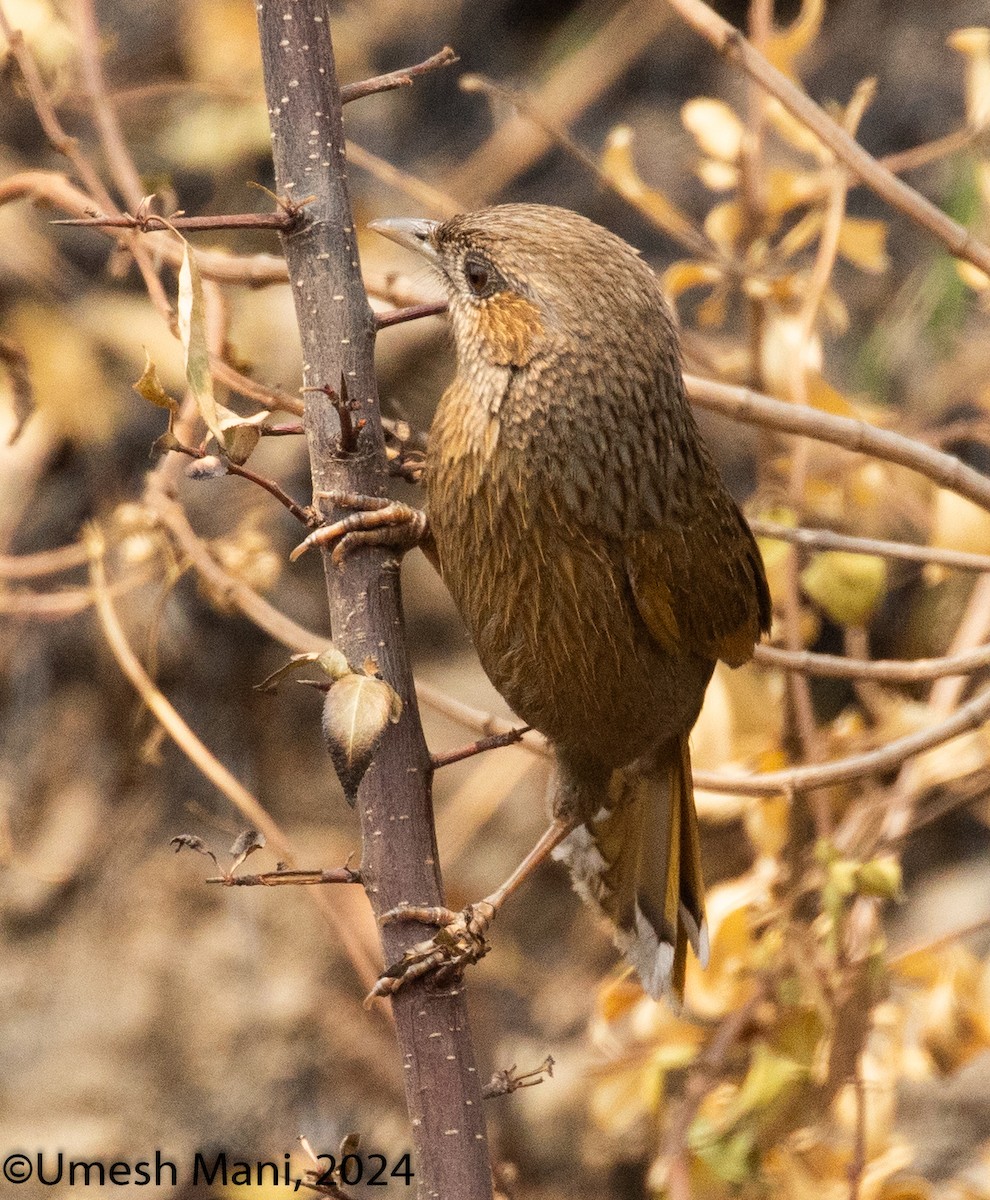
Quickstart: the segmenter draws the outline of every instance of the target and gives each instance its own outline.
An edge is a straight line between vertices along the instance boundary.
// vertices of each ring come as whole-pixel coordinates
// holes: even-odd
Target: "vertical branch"
[[[387,470],[373,361],[375,322],[361,282],[347,182],[344,138],[326,0],[270,0],[257,5],[278,190],[297,202],[309,198],[298,227],[282,235],[302,342],[307,404],[305,418],[315,493],[338,491],[385,495]],[[349,556],[343,571],[324,556],[333,639],[356,666],[370,656],[404,702],[401,720],[387,729],[359,789],[357,803],[363,834],[362,878],[376,915],[402,902],[431,906],[443,903],[430,796],[430,762],[420,724],[404,637],[395,553],[367,546]],[[411,1120],[419,1197],[446,1200],[490,1200],[491,1178],[480,1087],[469,1036],[464,995],[460,985],[444,988],[418,981],[403,988],[392,999]],[[391,962],[427,934],[422,926],[398,921],[383,929],[384,956]],[[333,397],[345,381],[356,432],[350,453],[342,456]]]

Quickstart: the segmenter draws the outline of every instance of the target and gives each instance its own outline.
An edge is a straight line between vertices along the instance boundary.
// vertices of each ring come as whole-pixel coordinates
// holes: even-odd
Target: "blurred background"
[[[182,347],[152,304],[131,257],[101,230],[51,226],[63,214],[50,175],[75,172],[47,143],[4,38],[0,37],[0,443],[14,434],[26,370],[35,406],[15,441],[0,446],[0,986],[3,998],[0,1145],[133,1161],[158,1148],[183,1163],[198,1149],[280,1161],[300,1133],[330,1151],[351,1131],[391,1159],[407,1148],[400,1075],[387,1014],[360,1006],[380,951],[361,889],[322,889],[350,944],[303,888],[220,889],[208,858],[171,852],[170,837],[192,833],[225,857],[246,822],[158,728],[115,663],[90,605],[84,556],[24,572],[21,558],[73,544],[86,521],[104,528],[115,604],[131,645],[181,716],[289,834],[304,866],[332,867],[359,853],[358,823],[344,801],[319,736],[320,695],[290,682],[273,695],[254,690],[289,654],[202,577],[147,502],[146,473],[165,470],[191,526],[221,567],[318,637],[329,637],[320,557],[287,564],[300,527],[267,494],[240,478],[191,479],[152,450],[168,416],[132,391],[149,355],[170,394],[183,395]],[[852,835],[819,857],[803,801],[699,793],[716,947],[709,973],[692,972],[681,1016],[643,998],[557,865],[543,870],[498,921],[494,951],[469,977],[476,1048],[484,1073],[555,1059],[554,1079],[489,1103],[492,1143],[504,1195],[544,1199],[667,1195],[672,1179],[671,1123],[690,1122],[689,1194],[765,1196],[871,1196],[990,1196],[990,888],[987,883],[990,745],[981,727],[897,772],[830,789],[823,802],[837,825],[906,793],[935,813],[915,832],[863,850]],[[346,83],[418,62],[449,43],[460,63],[346,108],[357,228],[379,216],[444,214],[511,199],[577,208],[634,243],[663,278],[683,326],[688,368],[790,399],[796,359],[805,403],[890,426],[986,469],[990,444],[986,283],[863,187],[853,187],[821,302],[805,306],[834,169],[822,149],[765,102],[663,3],[609,0],[371,0],[333,5],[338,76]],[[955,137],[908,164],[907,180],[979,235],[990,233],[990,51],[977,26],[989,20],[985,0],[778,2],[767,52],[837,114],[867,76],[877,80],[857,137],[878,158]],[[103,0],[95,6],[107,88],[146,194],[191,215],[264,211],[273,182],[253,5],[243,0]],[[989,515],[906,471],[813,443],[800,463],[792,441],[700,414],[730,484],[751,517],[990,554]],[[928,658],[987,638],[980,575],[929,564],[803,554],[796,586],[785,542],[763,543],[775,595],[807,649],[886,658]],[[755,770],[863,751],[950,714],[981,680],[886,685],[846,679],[810,681],[811,745],[782,672],[758,665],[718,675],[692,745],[698,769]],[[527,747],[512,747],[442,769],[434,792],[447,898],[456,907],[487,893],[520,859],[544,826],[548,761]],[[418,552],[403,566],[408,632],[419,679],[474,709],[511,716],[483,675],[444,589]],[[112,194],[119,195],[86,102],[78,15],[70,1],[2,0],[9,22],[23,31],[61,120]],[[301,367],[288,287],[222,287],[223,357],[244,375],[297,396]],[[385,411],[422,431],[453,369],[442,318],[383,331],[377,353]],[[831,1076],[853,959],[835,940],[865,896],[873,907],[865,956],[876,967],[861,1011],[859,1085]],[[361,231],[359,251],[377,309],[431,292],[427,273],[393,244]],[[250,464],[305,504],[310,476],[302,438],[264,437]],[[682,1100],[704,1046],[746,1004],[745,1023],[688,1110]],[[274,233],[193,234],[194,245],[247,256],[279,253]],[[478,732],[426,703],[423,723],[435,752],[473,741]],[[718,12],[743,28],[771,6],[717,3]],[[855,862],[858,881],[836,894],[833,861]],[[247,415],[258,405],[218,384],[224,403]],[[868,887],[860,868],[875,860],[888,875]],[[261,850],[243,870],[271,869],[276,856]],[[175,269],[159,272],[174,305]],[[759,155],[739,147],[759,127]]]

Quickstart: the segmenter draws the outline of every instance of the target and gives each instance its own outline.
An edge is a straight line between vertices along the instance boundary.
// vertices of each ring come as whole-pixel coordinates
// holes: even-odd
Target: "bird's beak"
[[[439,255],[432,237],[440,222],[425,219],[405,218],[391,218],[371,221],[367,226],[390,240],[420,254],[433,264],[439,266]]]

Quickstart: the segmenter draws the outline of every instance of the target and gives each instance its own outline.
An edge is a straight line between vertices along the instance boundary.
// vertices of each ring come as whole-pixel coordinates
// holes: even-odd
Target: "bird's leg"
[[[427,518],[425,513],[406,504],[383,497],[374,497],[345,492],[319,492],[317,497],[330,500],[334,507],[354,510],[348,516],[318,528],[292,551],[290,558],[293,562],[313,546],[325,546],[336,542],[331,555],[337,566],[341,566],[347,553],[360,545],[391,546],[404,552],[421,543],[427,536]]]
[[[384,913],[380,918],[382,925],[403,919],[441,926],[435,936],[411,947],[398,962],[387,967],[375,985],[369,997],[391,995],[406,983],[434,972],[440,981],[460,974],[464,967],[480,960],[491,948],[486,935],[492,922],[506,901],[579,823],[574,817],[558,817],[548,828],[527,856],[502,884],[482,900],[472,903],[460,912],[441,907],[419,907],[403,904]]]

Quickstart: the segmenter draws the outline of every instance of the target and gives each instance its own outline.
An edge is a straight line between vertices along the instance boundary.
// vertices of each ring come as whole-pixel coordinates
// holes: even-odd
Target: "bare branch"
[[[445,45],[440,51],[429,58],[413,66],[355,83],[342,85],[340,91],[341,103],[346,104],[373,94],[412,85],[415,77],[455,64],[460,60],[451,47]]]
[[[750,518],[750,528],[759,536],[793,543],[809,549],[831,550],[886,557],[924,564],[931,563],[962,570],[983,573],[990,572],[990,556],[971,552],[847,535],[828,530],[789,526],[759,518]]]
[[[340,493],[385,497],[389,476],[373,360],[375,322],[363,288],[345,168],[345,149],[327,3],[322,0],[295,0],[288,22],[281,7],[260,4],[257,15],[279,193],[314,193],[301,229],[282,238],[302,342],[305,387],[311,389],[305,416],[315,496],[325,520],[336,515],[327,498]],[[402,700],[401,717],[386,726],[374,751],[374,768],[363,775],[355,802],[362,826],[362,871],[368,896],[377,915],[403,902],[434,908],[443,903],[430,794],[430,759],[421,730],[405,641],[394,552],[387,547],[366,546],[348,557],[346,570],[338,570],[327,553],[324,562],[334,642],[351,663],[373,656],[381,676]],[[467,1200],[491,1200],[491,1175],[480,1092],[462,986],[436,988],[419,981],[392,998],[421,1193]],[[340,455],[338,414],[325,386],[335,390],[345,378],[358,452]],[[386,961],[395,962],[424,935],[416,923],[397,923],[381,929]]]
[[[811,130],[853,174],[891,205],[931,233],[954,255],[970,262],[990,276],[990,248],[976,238],[966,229],[883,166],[801,89],[754,48],[737,29],[726,21],[702,0],[668,0],[683,20],[709,41],[720,54],[737,65],[780,101],[784,108]]]
[[[984,508],[990,510],[990,478],[969,467],[957,458],[893,431],[879,429],[863,421],[831,414],[821,410],[796,406],[760,394],[744,387],[720,383],[691,375],[685,375],[685,384],[691,400],[700,407],[721,413],[733,419],[827,442],[857,453],[866,454],[907,467]]]

